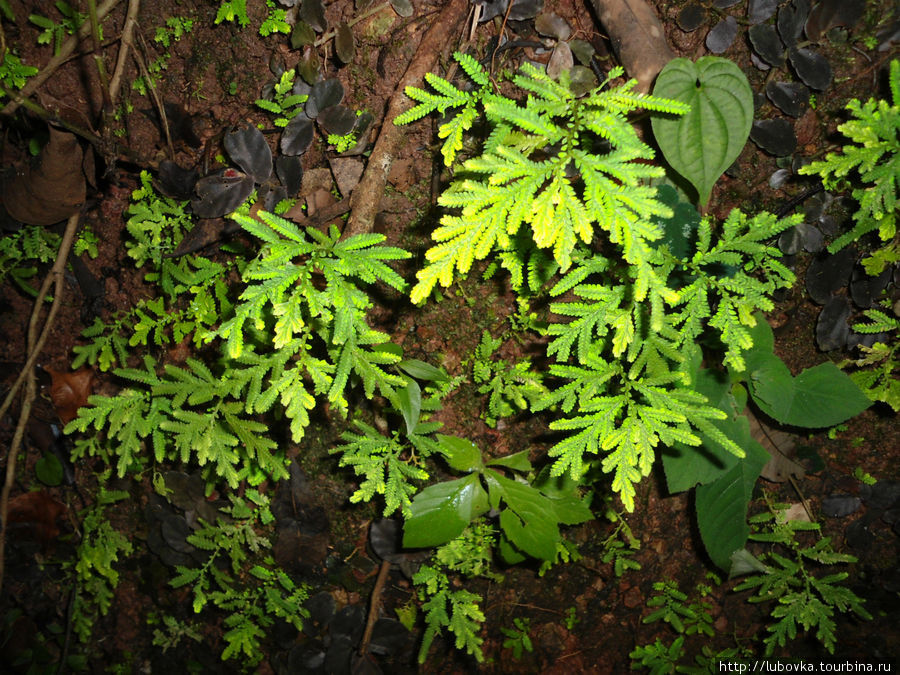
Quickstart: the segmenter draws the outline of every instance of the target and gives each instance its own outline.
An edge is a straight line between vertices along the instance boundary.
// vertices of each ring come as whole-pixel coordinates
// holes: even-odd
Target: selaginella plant
[[[463,149],[462,137],[482,115],[488,131],[484,144],[461,161],[438,203],[446,208],[410,298],[423,304],[438,285],[446,286],[468,273],[475,261],[489,257],[509,272],[512,288],[522,296],[538,291],[549,276],[554,319],[547,328],[549,372],[557,386],[529,404],[532,411],[555,410],[560,415],[549,427],[563,436],[547,453],[553,461],[541,476],[567,478],[580,485],[594,466],[612,475],[612,486],[628,512],[636,507],[636,484],[649,473],[661,447],[668,447],[666,469],[673,492],[700,485],[697,508],[704,540],[716,564],[730,573],[747,540],[746,512],[754,484],[768,454],[751,440],[743,411],[748,395],[775,420],[817,428],[853,416],[870,404],[857,387],[830,363],[794,377],[774,354],[770,331],[761,312],[773,309],[772,293],[796,281],[769,240],[800,221],[800,215],[781,219],[766,212],[751,216],[735,209],[719,224],[700,213],[671,187],[654,187],[665,171],[652,163],[653,151],[638,136],[627,115],[640,107],[661,115],[682,115],[689,107],[681,101],[634,93],[634,81],[612,86],[622,70],[615,68],[600,86],[584,94],[574,92],[564,71],[558,82],[526,63],[512,81],[527,96],[520,102],[496,92],[484,69],[471,56],[455,55],[475,87],[466,91],[433,74],[426,77],[434,92],[412,87],[406,93],[419,103],[394,121],[401,125],[438,111],[447,119],[439,128],[444,162],[451,167]],[[480,513],[492,461],[460,446],[445,454],[453,468],[470,476],[424,489],[412,501],[413,516],[406,519],[404,543],[409,546],[438,545],[463,530],[466,520]],[[745,77],[709,58],[697,76],[705,109],[715,109],[729,88],[707,85],[723,73],[742,100],[752,100]],[[714,181],[746,142],[749,124],[722,127],[729,155],[716,158],[692,179],[704,201]],[[502,532],[507,552],[550,560],[551,548],[508,537],[513,530]],[[542,516],[556,534],[552,506]],[[520,519],[529,526],[541,521],[534,512]],[[677,127],[660,125],[657,134],[676,133]],[[500,460],[511,469],[514,455]]]
[[[700,445],[699,431],[717,440],[738,458],[744,451],[711,423],[726,416],[694,390],[684,366],[685,356],[701,339],[722,345],[725,363],[741,368],[757,310],[771,309],[770,292],[793,283],[794,275],[778,261],[779,253],[764,242],[797,221],[761,214],[752,218],[734,210],[714,238],[714,224],[707,218],[690,235],[667,233],[664,222],[675,214],[647,181],[663,176],[663,168],[650,163],[654,151],[640,139],[626,115],[637,108],[682,115],[688,106],[677,101],[634,93],[634,82],[610,86],[622,71],[616,68],[602,85],[583,96],[574,94],[564,73],[558,83],[527,63],[512,81],[529,95],[524,105],[490,90],[488,74],[469,56],[456,57],[478,87],[467,93],[432,74],[428,79],[438,94],[412,88],[407,93],[421,103],[396,120],[404,124],[433,111],[461,110],[440,128],[448,165],[461,147],[460,136],[482,110],[491,130],[480,153],[464,161],[438,203],[453,210],[443,217],[410,298],[423,303],[437,283],[447,285],[470,269],[473,262],[494,252],[509,271],[515,288],[522,289],[531,263],[548,248],[562,276],[551,288],[551,296],[575,298],[553,304],[551,310],[564,319],[550,325],[548,355],[556,360],[549,372],[565,383],[536,403],[534,409],[559,408],[566,416],[550,427],[570,434],[551,449],[554,476],[567,472],[578,481],[595,454],[603,457],[602,470],[613,473],[613,485],[628,510],[634,509],[635,483],[650,472],[658,444]]]
[[[864,104],[854,98],[846,107],[853,118],[837,126],[838,130],[851,141],[838,153],[830,153],[823,159],[800,168],[801,175],[819,175],[827,189],[842,189],[851,185],[851,193],[859,208],[853,215],[854,227],[829,245],[828,250],[833,253],[875,230],[884,245],[863,262],[868,274],[877,275],[888,265],[900,261],[900,244],[897,239],[897,194],[900,187],[900,86],[900,59],[890,63],[889,83],[892,101],[870,98]]]
[[[782,551],[773,550],[762,556],[767,564],[762,573],[750,575],[734,591],[754,590],[750,603],[774,602],[771,612],[773,623],[767,628],[770,633],[764,640],[767,655],[771,655],[777,646],[782,646],[796,637],[798,630],[815,631],[815,636],[831,654],[836,643],[834,612],[852,612],[864,619],[872,619],[859,597],[850,589],[840,584],[849,576],[845,571],[821,576],[812,573],[814,568],[856,562],[856,558],[833,550],[830,537],[819,537],[812,545],[806,546],[797,540],[798,533],[805,531],[820,533],[820,524],[800,519],[789,519],[787,505],[767,502],[768,510],[750,520],[755,527],[750,539],[778,546]]]

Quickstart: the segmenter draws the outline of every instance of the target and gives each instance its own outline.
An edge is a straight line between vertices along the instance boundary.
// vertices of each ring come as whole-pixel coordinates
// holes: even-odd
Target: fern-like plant
[[[837,127],[850,141],[839,153],[829,153],[824,160],[814,162],[801,168],[801,175],[820,175],[826,188],[842,188],[849,182],[853,186],[851,194],[859,206],[853,217],[855,224],[853,228],[830,244],[828,251],[833,253],[870,232],[877,231],[882,242],[891,242],[897,235],[897,195],[900,184],[900,84],[900,60],[893,60],[890,65],[889,81],[892,103],[884,100],[868,99],[864,104],[855,98],[846,106],[853,118]],[[866,270],[872,275],[879,274],[886,264],[884,251],[890,251],[888,258],[896,262],[898,255],[896,241],[882,250],[882,255],[871,258]]]
[[[805,546],[796,540],[797,533],[804,531],[820,532],[820,524],[798,520],[790,520],[786,517],[787,505],[770,504],[767,511],[750,519],[756,528],[750,539],[777,545],[785,550],[786,556],[773,550],[764,556],[767,565],[764,572],[749,576],[734,591],[754,590],[748,601],[756,603],[775,602],[770,615],[775,621],[768,628],[770,635],[764,639],[767,655],[771,655],[777,646],[784,646],[796,637],[798,630],[815,631],[815,637],[833,654],[836,640],[834,616],[836,612],[853,613],[864,619],[872,619],[862,600],[852,590],[840,584],[849,577],[845,571],[821,576],[813,574],[813,567],[857,562],[855,557],[833,551],[829,537],[820,537],[812,546]]]

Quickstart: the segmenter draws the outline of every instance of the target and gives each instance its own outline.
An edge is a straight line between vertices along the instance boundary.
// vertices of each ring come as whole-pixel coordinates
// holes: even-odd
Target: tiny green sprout
[[[238,87],[237,82],[233,81],[229,83],[228,88],[228,94],[232,96],[236,95],[238,90]]]
[[[827,433],[827,437],[831,440],[835,440],[838,434],[847,430],[847,424],[839,424],[829,429]]]
[[[873,36],[867,36],[863,38],[863,43],[866,49],[872,50],[876,49],[878,45],[878,41],[877,37]]]
[[[526,618],[516,618],[514,621],[515,629],[501,628],[501,632],[508,637],[503,643],[503,648],[511,648],[515,659],[520,659],[524,650],[530,653],[533,652],[533,645],[528,633],[530,629],[530,619]]]
[[[329,134],[327,139],[328,145],[333,145],[338,153],[342,153],[352,148],[357,143],[356,134],[352,131],[344,135]]]
[[[576,615],[577,611],[576,607],[572,606],[567,609],[562,621],[563,624],[568,631],[570,631],[581,621]]]
[[[853,475],[856,479],[865,484],[871,486],[875,484],[878,481],[860,466],[858,466],[853,470]]]
[[[816,110],[817,102],[817,98],[815,94],[810,94],[809,99],[809,105],[812,110]]]
[[[86,252],[92,260],[98,257],[98,249],[99,237],[91,228],[86,226],[81,232],[74,244],[74,251],[76,255],[80,255]]]

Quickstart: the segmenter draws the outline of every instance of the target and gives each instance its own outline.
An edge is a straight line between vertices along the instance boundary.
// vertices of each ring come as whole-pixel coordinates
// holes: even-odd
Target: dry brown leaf
[[[81,208],[86,198],[86,183],[82,168],[83,154],[81,147],[73,134],[50,127],[50,138],[33,164],[17,172],[11,180],[3,184],[3,200],[9,214],[17,220],[30,225],[48,226],[68,218]]]
[[[794,454],[797,436],[774,428],[767,425],[756,417],[752,410],[748,408],[744,411],[749,420],[751,437],[759,442],[770,455],[770,459],[761,471],[761,476],[772,482],[784,482],[792,475],[797,478],[801,478],[805,473],[805,469],[791,458]]]
[[[65,424],[75,418],[80,407],[87,405],[87,400],[92,392],[93,371],[86,367],[74,372],[47,370],[52,379],[49,394],[60,420]]]
[[[46,547],[59,535],[60,531],[57,526],[56,521],[66,511],[66,506],[43,491],[35,491],[22,494],[10,500],[8,507],[7,518],[13,538],[22,540],[35,541]]]

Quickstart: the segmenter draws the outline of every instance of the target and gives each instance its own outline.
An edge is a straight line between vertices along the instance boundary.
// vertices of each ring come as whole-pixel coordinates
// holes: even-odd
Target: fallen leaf
[[[3,184],[3,200],[9,214],[17,220],[30,225],[48,226],[68,218],[81,209],[86,197],[86,183],[82,168],[83,152],[76,138],[73,134],[49,127],[49,140],[33,163],[22,169],[8,182]]]
[[[66,511],[66,506],[43,491],[34,491],[22,494],[10,500],[7,513],[7,520],[10,526],[10,532],[15,533],[15,539],[36,541],[46,548],[60,533],[56,520]]]
[[[76,371],[57,371],[50,369],[46,369],[51,376],[50,397],[55,407],[59,418],[65,425],[75,418],[80,407],[87,405],[87,400],[92,392],[93,371],[87,368],[82,368]]]

